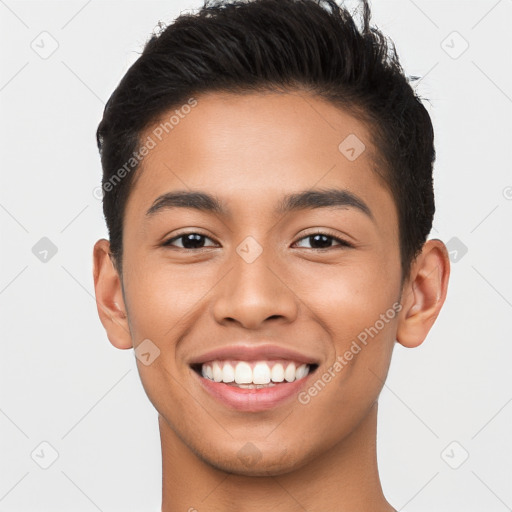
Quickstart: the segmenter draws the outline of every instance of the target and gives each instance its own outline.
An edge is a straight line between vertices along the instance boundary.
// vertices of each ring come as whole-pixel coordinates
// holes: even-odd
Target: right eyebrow
[[[186,208],[226,215],[228,212],[217,198],[209,194],[198,191],[191,192],[187,191],[176,191],[167,193],[160,196],[156,199],[146,213],[146,216],[152,216],[158,212],[170,208]]]

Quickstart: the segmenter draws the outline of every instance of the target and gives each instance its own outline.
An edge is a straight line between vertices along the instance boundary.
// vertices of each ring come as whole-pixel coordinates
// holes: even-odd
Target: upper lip
[[[235,359],[233,360],[251,361],[280,359],[290,360],[308,364],[318,364],[318,360],[311,356],[301,353],[289,348],[270,344],[251,345],[241,344],[230,345],[214,349],[191,359],[189,365],[201,364],[210,361]]]

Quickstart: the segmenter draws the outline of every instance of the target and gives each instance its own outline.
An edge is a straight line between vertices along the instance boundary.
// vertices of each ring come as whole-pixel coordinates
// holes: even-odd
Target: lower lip
[[[310,372],[306,377],[289,383],[280,383],[270,387],[263,388],[245,389],[219,382],[216,382],[198,375],[194,370],[192,370],[206,391],[225,405],[238,410],[246,412],[257,412],[271,409],[287,401],[292,397],[297,395],[300,390],[306,383],[313,372]]]

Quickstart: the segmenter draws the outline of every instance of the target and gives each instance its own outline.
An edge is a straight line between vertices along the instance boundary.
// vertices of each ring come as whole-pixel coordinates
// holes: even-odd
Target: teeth
[[[305,365],[300,365],[296,370],[296,379],[300,379],[307,375],[308,371],[308,367]]]
[[[260,361],[253,363],[242,361],[234,361],[230,362],[224,361],[213,361],[202,365],[201,370],[202,376],[216,382],[232,383],[244,388],[256,388],[272,386],[283,381],[290,382],[303,378],[309,374],[310,368],[309,364],[303,364],[297,365],[293,362],[284,362],[284,363],[273,361]]]
[[[276,384],[272,382],[271,382],[266,385],[250,384],[238,384],[235,386],[241,388],[246,389],[260,389],[262,388],[275,386]]]
[[[295,372],[296,368],[294,363],[289,363],[284,373],[285,380],[288,382],[291,382],[295,380]]]
[[[271,380],[274,382],[282,382],[284,379],[284,369],[282,364],[278,363],[273,366],[271,374]]]
[[[228,363],[225,363],[223,367],[223,377],[222,381],[226,383],[234,382],[235,380],[235,371],[232,365]]]
[[[213,377],[215,382],[221,382],[223,379],[223,370],[217,362],[214,362],[213,365]]]
[[[249,364],[244,362],[240,362],[236,365],[235,372],[235,382],[238,384],[248,384],[252,383],[252,370]]]
[[[268,384],[271,380],[271,371],[269,367],[266,363],[262,362],[258,362],[255,366],[253,370],[252,381],[255,384]]]

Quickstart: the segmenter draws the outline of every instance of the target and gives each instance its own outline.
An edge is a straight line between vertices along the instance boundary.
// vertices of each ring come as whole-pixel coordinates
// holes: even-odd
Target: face
[[[197,103],[167,134],[155,125],[145,133],[156,142],[144,162],[126,206],[123,237],[123,300],[134,348],[146,339],[146,361],[136,360],[146,393],[160,415],[161,422],[192,452],[213,467],[246,475],[279,474],[300,467],[349,437],[374,406],[386,375],[396,337],[401,281],[397,210],[390,192],[372,168],[374,151],[367,128],[347,113],[316,97],[297,93],[240,95],[212,93],[197,97]],[[289,378],[262,388],[240,388],[216,379],[230,380],[230,366],[243,382],[248,367],[253,378],[283,380],[279,362]],[[207,194],[219,204],[204,200],[164,197],[178,192]],[[290,363],[306,364],[310,374],[294,373]],[[214,370],[213,359],[221,362]]]

